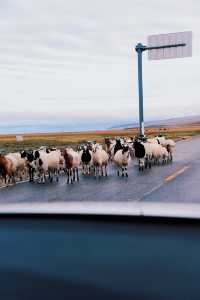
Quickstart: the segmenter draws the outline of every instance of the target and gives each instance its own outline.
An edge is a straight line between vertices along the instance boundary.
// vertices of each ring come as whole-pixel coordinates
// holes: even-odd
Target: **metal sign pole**
[[[149,36],[149,40],[148,47],[140,43],[136,45],[135,49],[138,55],[138,83],[139,105],[139,130],[140,136],[145,136],[144,126],[144,122],[143,99],[143,90],[142,67],[142,53],[147,50],[149,51],[149,59],[155,59],[174,58],[192,56],[192,32],[188,30],[188,32],[165,34]],[[182,48],[180,52],[180,48]]]
[[[144,119],[143,102],[143,87],[142,70],[142,52],[147,48],[140,43],[138,43],[135,49],[138,55],[138,83],[139,101],[139,126],[140,136],[144,136]]]

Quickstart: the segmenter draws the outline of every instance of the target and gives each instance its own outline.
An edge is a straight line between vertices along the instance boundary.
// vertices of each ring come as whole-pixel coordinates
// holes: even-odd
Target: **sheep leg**
[[[41,172],[39,170],[38,174],[37,183],[41,183]]]
[[[59,170],[57,170],[56,173],[56,180],[58,183],[59,179]]]
[[[12,174],[12,183],[15,184],[16,183],[14,171]]]
[[[104,176],[103,168],[102,164],[100,168],[101,174],[101,176]]]
[[[51,184],[53,181],[53,173],[52,175],[50,171],[49,173],[49,177]]]
[[[69,170],[66,170],[67,180],[67,184],[69,184]]]
[[[78,182],[79,180],[79,172],[77,167],[76,169],[76,176]]]
[[[107,171],[107,165],[105,165],[105,176],[107,177],[108,176]]]
[[[70,178],[71,174],[70,172],[72,171],[68,170],[68,184],[72,183],[71,182],[71,176]]]
[[[5,184],[6,186],[7,180],[7,176],[5,175],[7,174],[3,175]]]
[[[143,171],[143,162],[140,158],[139,160],[139,172],[142,171]]]
[[[12,175],[11,174],[7,175],[9,176],[5,175],[5,184],[8,185],[10,184],[12,179]]]
[[[124,168],[122,166],[122,177],[124,177]]]
[[[30,183],[32,180],[32,172],[30,167],[28,170],[29,180]]]
[[[96,168],[96,176],[95,174],[96,178],[98,175],[99,169],[97,165]]]
[[[70,185],[71,181],[71,169],[69,169],[68,173],[69,171],[69,182],[68,182]]]
[[[33,175],[32,168],[30,166],[28,172],[29,170],[29,182],[32,182],[33,180]]]
[[[40,170],[39,177],[39,183],[44,183],[44,177],[42,173],[41,172]]]
[[[72,175],[72,170],[71,168],[69,172],[70,184],[73,184],[73,179],[72,177],[73,173]]]
[[[95,168],[95,175],[97,178],[98,175],[99,169],[97,165]]]
[[[70,170],[68,170],[67,173],[68,178],[67,183],[70,184]]]
[[[72,170],[73,182],[77,181],[76,180],[75,173],[75,169],[73,168]]]
[[[18,176],[21,182],[23,179],[22,170],[18,170]]]
[[[79,171],[77,167],[76,172],[77,180],[79,183]]]
[[[98,171],[98,166],[95,166],[95,177],[97,177]]]
[[[74,181],[78,181],[77,174],[77,168],[73,168],[75,169],[73,171],[74,175],[73,177]]]
[[[74,180],[73,172],[73,168],[72,170],[71,168],[70,173],[71,184],[73,184],[73,178]]]
[[[98,178],[100,175],[100,166],[98,164],[98,168],[97,171],[98,169],[97,174]]]
[[[31,170],[32,182],[34,182],[34,169]]]
[[[38,182],[38,183],[42,183],[43,174],[42,176],[41,172],[39,172],[38,177],[39,175]]]
[[[44,184],[46,181],[46,176],[44,171],[43,173],[43,177],[42,175],[43,181]]]
[[[96,178],[96,166],[94,166],[94,175]]]
[[[148,158],[146,158],[145,161],[145,169],[147,169],[148,162]]]
[[[125,167],[125,174],[127,178],[128,176],[127,167]]]

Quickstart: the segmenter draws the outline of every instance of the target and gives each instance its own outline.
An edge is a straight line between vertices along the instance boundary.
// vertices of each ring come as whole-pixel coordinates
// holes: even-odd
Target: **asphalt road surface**
[[[107,178],[105,177],[97,179],[89,175],[85,176],[81,175],[79,183],[70,184],[66,185],[66,177],[61,176],[59,182],[49,183],[43,184],[26,182],[0,189],[0,203],[40,202],[73,201],[135,201],[190,202],[200,202],[200,137],[195,137],[192,139],[178,142],[176,146],[176,150],[174,154],[174,163],[163,166],[154,166],[151,170],[147,170],[143,173],[139,173],[136,160],[132,161],[129,167],[129,178],[118,177],[114,165],[109,165]]]

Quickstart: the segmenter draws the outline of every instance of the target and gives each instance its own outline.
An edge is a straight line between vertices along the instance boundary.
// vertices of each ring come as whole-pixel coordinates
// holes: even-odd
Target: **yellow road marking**
[[[185,166],[180,169],[176,171],[172,174],[166,177],[165,176],[165,181],[168,182],[172,180],[178,176],[179,175],[186,171],[186,170],[190,168],[190,165],[187,165]]]

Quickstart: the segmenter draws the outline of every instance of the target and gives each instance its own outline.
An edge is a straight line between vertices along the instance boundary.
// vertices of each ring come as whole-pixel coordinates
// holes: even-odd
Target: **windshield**
[[[200,120],[199,89],[199,19],[200,3],[184,1],[180,3],[170,0],[166,2],[154,1],[88,1],[66,1],[60,0],[28,1],[15,0],[0,2],[0,35],[1,39],[0,52],[1,103],[0,116],[0,204],[17,204],[20,212],[20,206],[31,204],[38,205],[44,204],[55,205],[80,204],[79,209],[84,211],[84,204],[91,203],[93,212],[100,202],[102,207],[115,208],[114,213],[120,213],[123,207],[134,210],[139,205],[155,203],[199,203]]]

